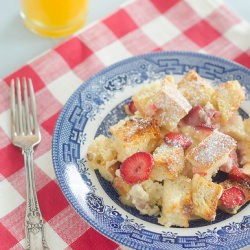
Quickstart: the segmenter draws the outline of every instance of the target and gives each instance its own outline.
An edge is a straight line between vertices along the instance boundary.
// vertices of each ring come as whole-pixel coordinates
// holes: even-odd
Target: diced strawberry
[[[239,181],[243,180],[243,175],[239,167],[237,166],[233,166],[233,167],[229,173],[229,178],[232,179]]]
[[[241,169],[237,166],[234,166],[230,172],[229,173],[229,178],[232,179],[239,181],[244,181],[250,184],[250,176],[247,175],[243,173]]]
[[[225,207],[230,208],[234,208],[243,204],[244,204],[245,200],[245,195],[242,189],[236,186],[233,186],[223,191],[222,195],[220,198],[221,201]]]
[[[201,120],[200,113],[202,110],[203,112],[203,107],[199,105],[194,107],[189,111],[189,113],[181,120],[186,124],[191,126],[195,126],[200,125],[204,122]]]
[[[185,117],[181,120],[186,124],[192,126],[198,129],[209,129],[213,130],[217,127],[212,123],[216,121],[220,114],[219,112],[213,109],[205,109],[201,106],[199,105],[197,106],[193,107],[186,117],[185,115]]]
[[[153,158],[151,154],[146,152],[137,152],[126,159],[121,165],[120,170],[121,176],[126,182],[130,184],[134,184],[139,183],[148,179],[149,177],[154,163]]]
[[[184,149],[187,149],[192,143],[190,139],[181,133],[177,132],[169,132],[164,136],[164,140],[167,145],[181,147]]]
[[[205,124],[203,124],[195,126],[195,129],[202,131],[206,133],[212,133],[215,128],[211,125],[212,126],[209,126]]]
[[[129,104],[129,112],[130,110],[131,114],[134,114],[137,110],[136,106],[135,105],[133,100],[131,100]]]

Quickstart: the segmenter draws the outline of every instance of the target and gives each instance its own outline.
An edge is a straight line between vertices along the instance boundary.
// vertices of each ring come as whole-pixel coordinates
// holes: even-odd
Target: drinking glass
[[[86,19],[88,7],[88,0],[20,0],[21,8],[21,16],[26,26],[32,31],[36,33],[44,36],[53,37],[60,37],[67,36],[73,33],[82,27],[83,27],[86,22]]]

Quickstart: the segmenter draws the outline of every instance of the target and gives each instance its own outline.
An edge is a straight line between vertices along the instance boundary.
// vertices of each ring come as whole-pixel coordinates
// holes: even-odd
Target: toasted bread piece
[[[216,212],[218,201],[223,191],[223,189],[221,185],[211,182],[213,181],[208,181],[203,177],[198,174],[195,174],[192,179],[192,191],[193,211],[194,215],[198,216],[208,221],[212,221],[214,220],[216,216]]]
[[[191,163],[187,160],[185,160],[184,169],[183,167],[182,175],[187,177],[191,179],[193,178],[193,170],[192,172],[193,167]]]
[[[231,137],[222,133],[217,131],[214,131],[202,141],[195,147],[193,148],[187,153],[186,158],[193,166],[193,173],[198,173],[204,176],[209,180],[218,171],[220,166],[227,162],[230,152],[236,148],[236,141]]]
[[[144,116],[148,117],[152,117],[157,120],[159,125],[167,130],[172,131],[176,130],[178,122],[188,113],[191,108],[191,106],[187,100],[176,87],[173,83],[171,78],[168,77],[161,81],[157,81],[147,85],[143,86],[132,98],[136,107],[140,113]]]
[[[117,162],[117,152],[115,148],[112,140],[108,138],[103,135],[99,135],[89,146],[87,152],[87,158],[91,167],[98,170],[102,176],[102,177],[111,182],[113,181],[115,175],[115,171],[118,167]]]
[[[228,121],[234,112],[238,110],[241,104],[245,97],[245,93],[244,90],[240,84],[237,80],[233,81],[229,81],[225,83],[221,84],[216,87],[211,99],[213,104],[215,108],[221,112],[222,121],[224,122]]]
[[[162,212],[161,216],[158,220],[159,223],[167,227],[173,226],[188,227],[189,225],[189,220],[192,213],[192,208],[191,185],[191,179],[180,175],[177,179],[173,180],[165,179],[164,181],[164,185],[162,205]]]
[[[193,106],[202,105],[200,106],[205,106],[208,101],[209,103],[212,94],[214,91],[210,83],[206,82],[198,73],[193,70],[190,70],[181,80],[177,85],[179,90],[183,95],[190,103]]]
[[[145,151],[151,153],[158,145],[159,141],[161,138],[160,130],[157,123],[154,119],[150,118],[142,118],[133,116],[122,120],[115,125],[109,128],[113,135],[114,141],[114,146],[118,153],[117,158],[121,163],[128,157],[133,154],[139,151]]]
[[[182,171],[184,167],[184,160],[185,160],[183,148],[179,147],[173,147],[169,146],[164,143],[163,143],[158,147],[157,147],[153,153],[154,163],[153,168],[151,172],[150,179],[158,181],[162,181],[167,178],[168,179],[175,179],[179,176]]]
[[[242,117],[237,113],[239,112],[236,112],[232,114],[232,115],[226,123],[222,124],[221,128],[220,126],[220,131],[233,137],[234,139],[239,140],[243,140],[248,135],[246,135],[244,123]]]
[[[168,85],[174,85],[174,80],[172,76],[167,76],[166,78],[157,80],[149,84],[143,84],[140,89],[132,98],[134,104],[139,112],[144,116],[146,116],[148,112],[147,108],[156,94],[157,93],[158,93],[163,86]]]
[[[245,199],[244,203],[238,206],[237,206],[230,208],[225,207],[223,203],[219,200],[218,204],[218,208],[221,209],[221,210],[231,214],[236,214],[240,208],[250,200],[250,185],[243,181],[238,181],[229,179],[219,184],[223,187],[224,190],[228,189],[232,187],[236,187],[240,188],[243,192],[245,197]]]

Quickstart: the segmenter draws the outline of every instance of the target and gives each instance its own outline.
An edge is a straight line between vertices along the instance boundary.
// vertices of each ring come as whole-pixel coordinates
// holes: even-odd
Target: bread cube
[[[114,139],[114,147],[118,153],[117,152],[117,157],[118,161],[123,162],[126,158],[135,153],[139,151],[152,152],[158,145],[159,141],[161,138],[160,130],[157,123],[154,119],[150,118],[143,118],[132,116],[120,121],[115,125],[109,128],[112,134]]]
[[[111,182],[113,181],[115,175],[115,171],[118,167],[117,158],[117,152],[115,148],[112,140],[108,138],[103,135],[99,135],[89,146],[87,152],[87,158],[91,167],[98,170],[102,176],[102,177]]]
[[[166,78],[157,80],[151,83],[147,84],[143,84],[140,88],[140,89],[132,98],[134,104],[139,112],[144,116],[148,115],[147,114],[147,108],[152,100],[156,93],[158,93],[161,88],[166,85],[173,85],[174,87],[174,80],[172,76],[167,76]]]
[[[230,136],[217,131],[213,131],[213,132],[187,153],[186,158],[193,166],[193,173],[198,173],[204,176],[209,180],[218,171],[220,166],[227,162],[230,152],[236,148],[236,141]]]
[[[218,201],[223,191],[223,189],[221,185],[211,182],[213,181],[208,181],[203,177],[198,174],[195,174],[192,179],[192,192],[193,210],[193,214],[198,216],[208,221],[212,221],[214,220],[216,216],[216,212]]]
[[[192,106],[196,106],[198,105],[205,106],[208,101],[209,103],[212,94],[214,90],[210,83],[206,82],[200,75],[193,70],[190,70],[181,80],[177,85],[179,90],[185,98],[189,101]]]
[[[173,131],[177,129],[177,125],[180,120],[188,113],[191,108],[191,106],[185,97],[181,94],[173,83],[172,78],[167,77],[163,80],[159,80],[150,84],[144,85],[132,98],[137,109],[143,116],[148,117],[152,117],[157,120],[159,125],[169,131]]]
[[[162,205],[162,212],[161,216],[158,220],[159,223],[167,227],[173,226],[188,227],[189,225],[189,220],[191,216],[192,212],[192,206],[191,183],[191,179],[180,175],[177,179],[173,180],[165,179],[164,182],[163,198]]]
[[[215,91],[212,96],[212,102],[215,108],[221,112],[222,121],[224,122],[228,121],[234,112],[238,110],[241,104],[245,97],[245,93],[244,90],[240,84],[237,80],[233,81],[229,81],[225,83],[218,85],[215,89]]]
[[[245,128],[242,117],[237,113],[239,112],[234,112],[236,113],[233,113],[231,117],[230,117],[228,121],[221,126],[220,131],[231,136],[235,139],[238,140],[242,140],[247,136],[245,130]]]
[[[162,181],[167,178],[168,179],[175,179],[179,176],[182,171],[184,167],[184,160],[185,160],[183,148],[179,147],[173,147],[169,146],[164,143],[163,143],[158,147],[157,147],[153,153],[154,164],[151,172],[150,179],[158,181]]]
[[[193,178],[193,167],[191,163],[187,160],[185,160],[184,169],[183,167],[182,175],[187,177],[191,179]]]

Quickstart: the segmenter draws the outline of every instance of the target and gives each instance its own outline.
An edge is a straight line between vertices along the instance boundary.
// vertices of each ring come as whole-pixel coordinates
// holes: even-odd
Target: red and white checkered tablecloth
[[[51,250],[72,249],[99,250],[107,250],[122,249],[123,247],[101,235],[88,225],[73,209],[66,200],[57,183],[52,165],[51,146],[53,131],[57,118],[65,102],[77,87],[86,79],[107,66],[119,60],[139,54],[153,51],[168,50],[184,50],[204,52],[233,60],[250,68],[250,25],[235,15],[222,1],[210,0],[197,1],[193,0],[134,0],[128,2],[110,16],[91,25],[82,30],[65,42],[34,59],[0,82],[0,250],[11,249],[22,249],[25,244],[25,231],[24,226],[26,185],[24,163],[20,150],[12,145],[10,139],[10,112],[9,105],[10,79],[24,76],[32,78],[35,85],[35,90],[42,135],[42,141],[35,151],[35,175],[38,198],[45,223],[46,237]]]

